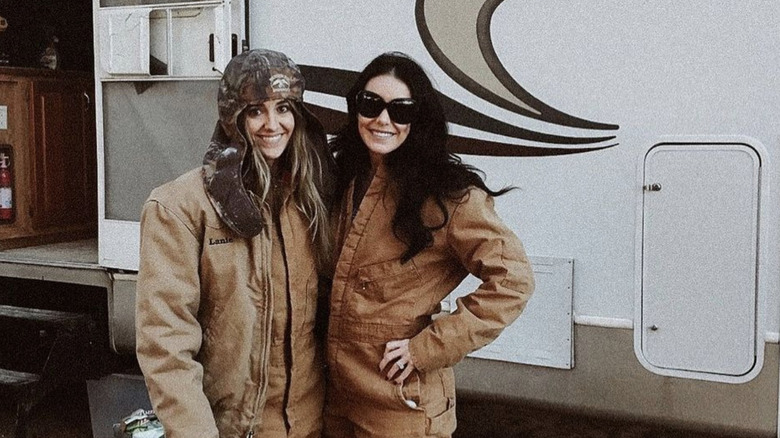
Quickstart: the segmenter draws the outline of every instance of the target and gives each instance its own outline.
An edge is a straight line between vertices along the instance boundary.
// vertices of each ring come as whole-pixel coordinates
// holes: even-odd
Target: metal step
[[[16,387],[20,387],[37,383],[41,379],[40,375],[36,374],[23,372],[4,369],[0,369],[0,386]]]
[[[31,325],[40,326],[41,332],[50,331],[56,333],[50,347],[40,374],[4,369],[0,369],[0,391],[4,393],[4,397],[11,396],[17,407],[17,412],[14,438],[27,438],[27,427],[30,411],[47,393],[60,384],[68,373],[78,372],[73,366],[83,349],[79,345],[85,342],[89,326],[89,316],[85,314],[5,305],[0,305],[0,320],[6,321],[6,325]]]
[[[21,307],[6,305],[0,305],[0,319],[11,319],[31,321],[48,326],[60,326],[69,328],[73,328],[83,323],[88,319],[87,315],[78,313],[50,310]]]

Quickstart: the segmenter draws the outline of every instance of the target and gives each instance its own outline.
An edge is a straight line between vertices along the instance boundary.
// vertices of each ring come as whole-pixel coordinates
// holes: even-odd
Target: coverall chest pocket
[[[396,324],[414,319],[415,313],[414,309],[416,304],[421,301],[418,295],[421,284],[420,274],[412,260],[402,264],[398,259],[360,267],[358,270],[355,282],[355,309],[361,318],[378,318],[387,323]]]

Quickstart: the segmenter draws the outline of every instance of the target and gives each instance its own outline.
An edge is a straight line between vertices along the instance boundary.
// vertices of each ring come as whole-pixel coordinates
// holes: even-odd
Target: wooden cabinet
[[[15,220],[0,225],[0,248],[4,248],[64,240],[73,240],[96,235],[97,223],[97,194],[94,83],[90,75],[77,72],[54,72],[25,69],[0,69],[0,144],[10,145],[13,150],[14,192]],[[4,130],[2,116],[4,110],[7,118]]]
[[[54,80],[43,80],[32,83],[34,137],[32,143],[33,156],[31,177],[34,195],[31,211],[34,227],[38,228],[96,221],[96,176],[93,92],[94,88],[91,81],[79,80],[58,81]]]

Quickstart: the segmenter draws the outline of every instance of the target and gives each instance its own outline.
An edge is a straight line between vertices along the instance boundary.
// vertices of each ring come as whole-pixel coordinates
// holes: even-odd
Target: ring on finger
[[[397,362],[396,364],[399,369],[399,370],[403,370],[405,368],[405,364],[401,362]]]

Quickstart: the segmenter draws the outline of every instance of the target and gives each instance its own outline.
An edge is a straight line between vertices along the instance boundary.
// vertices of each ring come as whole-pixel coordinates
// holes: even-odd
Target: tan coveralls
[[[324,386],[321,355],[313,332],[317,305],[318,281],[308,230],[308,223],[289,199],[281,210],[279,222],[283,247],[271,244],[270,236],[257,236],[251,239],[241,238],[223,223],[213,208],[203,189],[201,169],[196,169],[152,192],[142,213],[142,235],[137,305],[137,353],[154,408],[165,428],[167,438],[244,438],[251,429],[255,438],[286,436],[270,431],[289,431],[289,437],[317,437],[321,429]],[[285,300],[290,307],[276,314],[274,307]],[[282,328],[273,329],[274,316]],[[275,301],[270,291],[279,292]],[[285,360],[285,348],[290,350]]]
[[[434,243],[404,264],[399,260],[406,247],[393,234],[392,223],[398,197],[388,180],[385,167],[380,167],[373,178],[353,220],[352,187],[342,201],[338,240],[342,245],[333,280],[327,347],[329,374],[325,416],[325,436],[332,438],[449,437],[456,427],[454,375],[451,367],[472,351],[489,343],[522,312],[534,288],[532,270],[520,241],[495,214],[492,198],[479,189],[470,189],[461,200],[445,202],[450,219],[445,227],[434,232]],[[415,369],[402,386],[388,380],[378,369],[387,341],[410,338],[409,346]],[[457,301],[457,312],[434,320],[430,317],[438,312],[439,304],[470,272],[481,280],[481,287]],[[425,224],[441,224],[442,214],[432,201],[424,205]]]

